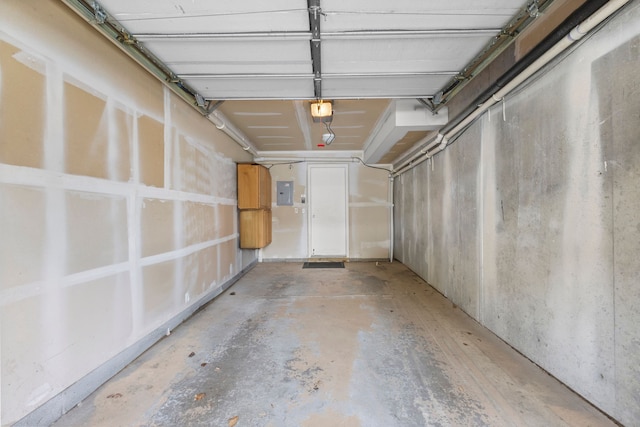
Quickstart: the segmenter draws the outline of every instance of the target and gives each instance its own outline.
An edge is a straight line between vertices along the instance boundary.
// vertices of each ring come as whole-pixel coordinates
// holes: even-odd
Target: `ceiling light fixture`
[[[311,114],[314,122],[318,123],[319,122],[327,123],[332,121],[333,112],[332,109],[332,102],[328,101],[319,100],[311,103]]]

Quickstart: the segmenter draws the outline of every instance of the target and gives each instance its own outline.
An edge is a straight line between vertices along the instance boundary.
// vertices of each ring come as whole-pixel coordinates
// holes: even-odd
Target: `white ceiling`
[[[319,0],[320,50],[314,68],[311,25],[314,15],[309,8],[318,0],[244,0],[240,1],[182,0],[103,0],[99,3],[150,51],[159,58],[184,82],[208,100],[226,100],[219,110],[262,151],[318,149],[317,144],[324,125],[312,123],[309,117],[300,117],[309,105],[294,104],[294,100],[311,100],[318,97],[336,101],[336,113],[340,113],[340,100],[346,100],[343,111],[365,111],[363,124],[353,123],[358,114],[343,114],[351,120],[341,126],[361,126],[358,138],[340,132],[340,114],[336,115],[332,124],[337,135],[333,149],[364,150],[377,121],[391,100],[402,98],[430,98],[440,90],[474,58],[478,55],[527,2],[523,0],[349,0]],[[234,115],[239,111],[261,113],[272,112],[290,131],[279,142],[276,135],[269,135],[268,123],[252,128],[250,117],[266,116]],[[321,85],[314,85],[314,71],[319,72]]]

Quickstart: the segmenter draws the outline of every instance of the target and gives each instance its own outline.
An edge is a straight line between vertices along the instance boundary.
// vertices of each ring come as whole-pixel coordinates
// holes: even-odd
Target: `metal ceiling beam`
[[[320,0],[308,0],[308,5],[310,28],[312,37],[310,43],[312,66],[314,77],[314,95],[316,99],[322,99],[322,83],[321,60],[321,31],[320,26],[322,11],[320,7]]]
[[[180,74],[181,78],[190,80],[201,79],[290,79],[303,79],[316,76],[308,73],[294,74],[216,74],[194,73],[192,74]],[[356,78],[363,77],[367,78],[386,77],[401,77],[424,76],[453,76],[459,73],[456,71],[436,71],[434,72],[403,72],[363,73],[326,73],[322,75],[325,78]]]
[[[135,38],[141,41],[160,40],[189,40],[193,39],[245,41],[250,40],[310,40],[314,37],[311,32],[293,31],[291,32],[249,32],[227,33],[184,33],[174,34],[148,33],[132,34]],[[378,30],[327,32],[322,34],[323,39],[394,38],[420,38],[432,36],[467,36],[488,35],[492,36],[501,31],[501,28],[484,28],[482,29],[448,29],[426,30]]]

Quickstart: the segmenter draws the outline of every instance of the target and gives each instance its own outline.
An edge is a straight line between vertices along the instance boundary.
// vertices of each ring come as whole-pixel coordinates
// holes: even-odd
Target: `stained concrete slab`
[[[260,264],[226,292],[156,345],[60,420],[54,426],[158,426],[189,425],[226,426],[237,416],[239,426],[419,426],[470,425],[614,425],[608,418],[479,325],[401,263],[347,263],[345,269],[324,270],[302,269],[300,263],[266,263]]]

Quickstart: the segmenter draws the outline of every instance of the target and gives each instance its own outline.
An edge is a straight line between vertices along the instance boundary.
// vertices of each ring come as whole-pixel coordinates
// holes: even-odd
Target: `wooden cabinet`
[[[249,164],[237,164],[238,188],[238,209],[271,209],[271,178],[269,170],[265,167],[261,165]]]
[[[265,166],[250,164],[237,164],[238,206],[240,210],[240,247],[244,249],[256,249],[263,248],[272,242],[271,193],[271,178],[269,170]]]
[[[271,225],[272,219],[272,215],[270,210],[262,209],[244,210],[240,211],[240,247],[247,249],[254,249],[263,248],[272,242],[272,229]]]

